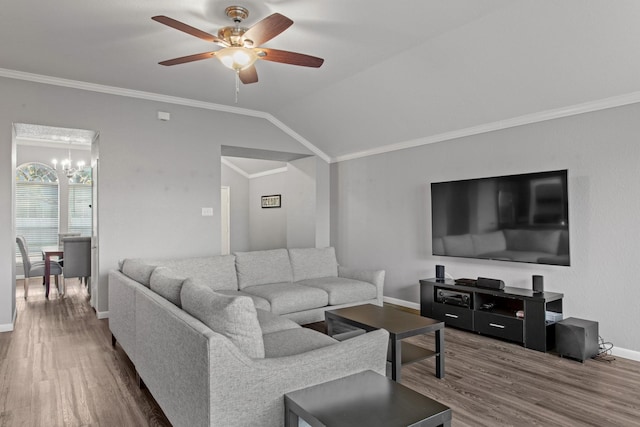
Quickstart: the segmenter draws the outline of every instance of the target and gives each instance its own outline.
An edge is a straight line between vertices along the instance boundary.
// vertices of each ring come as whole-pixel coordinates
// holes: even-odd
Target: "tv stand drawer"
[[[476,311],[474,314],[475,331],[484,334],[521,343],[523,342],[523,320],[516,318],[488,312]]]
[[[452,326],[473,331],[473,319],[472,310],[468,308],[453,305],[438,303],[433,303],[433,314],[434,318],[444,321],[447,326]]]

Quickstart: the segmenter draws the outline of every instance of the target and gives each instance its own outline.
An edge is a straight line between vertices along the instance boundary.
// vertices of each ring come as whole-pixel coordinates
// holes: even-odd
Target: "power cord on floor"
[[[599,335],[599,352],[593,358],[594,360],[607,362],[611,362],[615,360],[615,358],[612,354],[612,350],[614,346],[611,342],[605,342],[603,338]]]

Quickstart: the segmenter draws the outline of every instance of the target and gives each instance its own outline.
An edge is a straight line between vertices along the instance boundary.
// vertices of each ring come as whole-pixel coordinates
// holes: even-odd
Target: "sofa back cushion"
[[[500,231],[478,234],[472,234],[471,237],[473,242],[475,253],[478,255],[503,251],[507,249],[506,239],[503,231],[499,230]]]
[[[537,230],[515,229],[504,230],[507,243],[507,250],[521,251],[538,252],[552,254],[558,254],[561,230]]]
[[[156,267],[157,264],[151,263],[147,261],[139,259],[132,259],[130,258],[123,261],[121,270],[123,274],[149,288],[150,286],[150,278],[152,273]]]
[[[466,256],[471,257],[475,255],[473,242],[469,233],[464,235],[448,235],[442,237],[445,250],[447,255],[454,256],[459,256],[464,257]]]
[[[150,288],[155,292],[177,306],[181,308],[181,301],[180,294],[185,278],[166,267],[161,266],[154,269],[150,277]]]
[[[276,249],[272,250],[245,252],[237,252],[235,262],[239,289],[243,289],[247,287],[251,286],[275,283],[292,282],[292,271],[287,249]]]
[[[326,248],[309,248],[289,249],[289,254],[293,275],[293,280],[297,282],[302,280],[313,279],[328,277],[337,277],[338,273],[338,264],[336,258],[334,247],[328,247]]]
[[[190,279],[186,279],[182,287],[181,294],[182,308],[188,313],[202,322],[214,331],[227,337],[243,352],[250,358],[264,358],[265,353],[262,332],[258,319],[255,307],[250,297],[242,296],[228,296],[217,293],[205,286],[198,285]]]
[[[192,279],[196,284],[206,286],[214,290],[237,290],[238,286],[235,265],[235,257],[231,255],[214,256],[169,260],[162,263],[163,266],[167,266],[177,274],[184,277]]]

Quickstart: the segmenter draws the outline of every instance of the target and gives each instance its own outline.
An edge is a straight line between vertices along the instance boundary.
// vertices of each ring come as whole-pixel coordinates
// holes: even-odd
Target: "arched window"
[[[85,236],[91,236],[92,232],[92,213],[91,209],[92,201],[92,169],[87,167],[69,179],[69,190],[68,201],[69,205],[68,222],[68,232],[78,232]]]
[[[16,234],[24,236],[28,243],[30,252],[34,254],[40,253],[43,246],[57,245],[59,225],[59,195],[58,180],[56,172],[52,167],[39,163],[25,163],[16,168]]]

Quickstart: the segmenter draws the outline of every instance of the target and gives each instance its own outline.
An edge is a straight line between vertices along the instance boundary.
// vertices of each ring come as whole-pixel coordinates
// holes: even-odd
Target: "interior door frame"
[[[230,186],[221,186],[221,244],[220,251],[221,255],[226,255],[230,254],[230,248],[231,244],[230,239]]]

